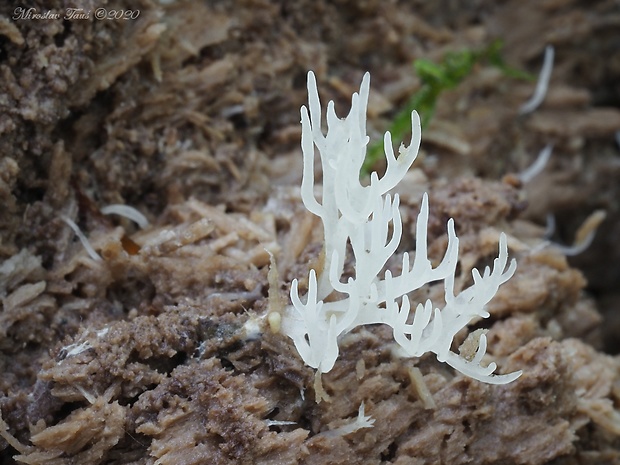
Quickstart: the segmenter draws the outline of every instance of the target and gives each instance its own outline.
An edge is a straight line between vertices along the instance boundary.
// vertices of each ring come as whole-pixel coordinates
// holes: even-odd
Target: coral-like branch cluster
[[[308,72],[309,111],[305,106],[301,108],[302,147],[304,162],[301,196],[307,209],[322,219],[325,239],[323,270],[310,270],[307,295],[299,295],[298,280],[293,280],[290,293],[292,302],[283,315],[282,326],[284,333],[291,337],[300,355],[307,364],[323,374],[331,370],[339,354],[338,337],[361,325],[384,323],[392,328],[394,339],[406,356],[420,356],[427,352],[434,352],[439,360],[473,378],[493,384],[507,383],[517,378],[521,372],[495,376],[495,362],[483,367],[482,361],[486,351],[486,338],[484,334],[479,335],[478,348],[470,354],[456,354],[451,348],[455,335],[477,317],[489,317],[484,307],[495,295],[499,287],[512,276],[517,266],[514,258],[509,265],[506,238],[502,233],[499,243],[499,254],[490,270],[488,266],[482,275],[474,268],[473,285],[454,296],[454,282],[458,258],[459,246],[452,218],[447,222],[448,244],[444,259],[434,269],[427,255],[428,196],[424,194],[416,226],[416,248],[413,260],[408,253],[403,254],[401,274],[394,276],[389,270],[382,273],[387,261],[394,253],[401,239],[402,227],[398,193],[392,197],[389,192],[401,181],[417,156],[421,135],[420,120],[416,111],[412,112],[412,140],[408,147],[400,146],[398,158],[394,154],[390,132],[385,133],[384,142],[387,170],[381,179],[375,171],[371,175],[369,185],[361,185],[359,177],[369,139],[366,133],[366,116],[370,76],[366,72],[359,93],[353,93],[350,113],[345,119],[337,118],[332,100],[327,105],[327,135],[323,134],[321,127],[321,107],[314,73]],[[440,310],[429,300],[412,308],[408,294],[429,283],[443,280],[445,287],[445,306]],[[323,171],[322,194],[319,201],[315,196],[314,166],[315,146],[319,153]],[[348,243],[354,255],[355,275],[343,281],[342,277]]]

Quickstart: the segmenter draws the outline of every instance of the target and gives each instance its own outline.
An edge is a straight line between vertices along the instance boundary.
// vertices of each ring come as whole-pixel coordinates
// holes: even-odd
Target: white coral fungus
[[[420,356],[427,352],[434,352],[438,359],[472,378],[489,383],[502,384],[515,380],[522,372],[499,375],[493,374],[497,364],[481,365],[487,346],[486,335],[480,335],[477,352],[467,359],[451,350],[454,336],[474,318],[490,316],[484,307],[516,270],[514,258],[509,265],[506,238],[502,233],[499,242],[499,254],[490,270],[488,266],[482,274],[473,269],[473,285],[454,296],[454,284],[459,248],[453,220],[447,221],[448,243],[444,259],[434,269],[427,255],[428,196],[424,194],[416,226],[416,250],[413,259],[405,252],[402,261],[402,272],[394,277],[389,270],[379,277],[387,261],[395,252],[403,234],[398,195],[391,196],[388,192],[400,182],[416,158],[420,143],[421,132],[419,115],[412,111],[412,139],[409,147],[400,146],[398,159],[394,154],[390,132],[385,133],[384,146],[387,163],[385,175],[380,179],[374,171],[367,187],[360,183],[359,176],[369,139],[366,133],[366,116],[370,77],[368,73],[364,75],[359,94],[353,93],[350,113],[342,120],[336,116],[333,100],[327,106],[327,135],[323,134],[321,127],[321,110],[315,76],[308,72],[309,111],[304,105],[301,110],[303,165],[302,199],[307,209],[322,219],[325,239],[323,270],[310,270],[307,295],[300,297],[297,279],[293,280],[290,293],[292,304],[285,310],[282,320],[282,331],[291,338],[305,363],[323,373],[331,371],[339,354],[338,337],[361,325],[382,323],[391,326],[395,341],[407,356]],[[429,300],[412,308],[407,294],[429,283],[443,280],[445,287],[445,306],[440,310]],[[314,146],[318,149],[323,170],[322,196],[320,203],[314,195]],[[351,246],[355,261],[355,276],[342,281],[347,243]],[[341,293],[341,300],[326,297]]]

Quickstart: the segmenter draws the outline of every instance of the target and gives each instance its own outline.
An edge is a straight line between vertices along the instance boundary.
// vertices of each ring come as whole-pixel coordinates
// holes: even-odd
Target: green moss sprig
[[[422,84],[419,90],[411,96],[403,109],[397,113],[388,129],[394,138],[402,140],[410,129],[410,121],[411,113],[414,109],[420,114],[422,126],[425,127],[433,117],[438,99],[442,92],[457,87],[472,71],[476,64],[484,63],[499,69],[506,77],[534,81],[535,76],[507,65],[504,60],[501,53],[503,45],[502,40],[495,40],[488,46],[480,50],[468,49],[446,53],[440,63],[436,63],[428,59],[422,58],[414,61],[413,67]],[[383,154],[383,144],[380,140],[369,147],[365,161],[362,168],[362,174],[366,175],[371,172],[374,164]]]

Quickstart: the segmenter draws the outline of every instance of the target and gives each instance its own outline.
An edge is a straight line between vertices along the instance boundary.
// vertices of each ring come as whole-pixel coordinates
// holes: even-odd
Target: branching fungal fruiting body
[[[413,259],[405,252],[402,262],[402,272],[394,277],[389,270],[379,277],[386,263],[396,250],[402,236],[402,226],[398,194],[391,196],[388,192],[400,182],[416,158],[421,140],[420,118],[414,110],[411,115],[412,140],[408,147],[401,146],[396,158],[389,131],[384,135],[384,149],[388,165],[385,174],[381,179],[374,171],[367,186],[360,184],[359,176],[369,139],[366,133],[366,116],[370,76],[366,72],[359,93],[353,93],[350,113],[344,120],[336,117],[333,100],[327,106],[327,135],[323,134],[321,127],[321,107],[314,73],[308,72],[309,108],[301,108],[303,166],[302,199],[307,209],[322,219],[325,237],[323,270],[310,270],[307,295],[300,296],[297,279],[293,280],[290,293],[292,304],[284,311],[281,330],[291,338],[304,362],[322,374],[331,370],[339,354],[338,337],[361,325],[382,323],[392,327],[394,340],[407,356],[420,356],[427,352],[434,352],[438,359],[474,379],[495,384],[508,383],[520,376],[521,372],[499,375],[493,374],[497,364],[491,363],[485,367],[481,363],[486,351],[486,335],[479,335],[477,351],[466,357],[451,351],[454,336],[476,317],[488,317],[485,307],[497,292],[498,288],[514,274],[516,267],[514,258],[509,264],[506,237],[502,234],[499,241],[499,254],[490,270],[488,266],[482,275],[474,268],[472,286],[454,296],[454,284],[459,248],[453,220],[447,221],[448,245],[443,261],[434,269],[427,255],[428,196],[424,194],[416,226],[416,250]],[[445,306],[439,310],[429,299],[412,309],[408,294],[428,283],[443,280],[445,288]],[[322,195],[320,203],[314,195],[314,147],[319,151],[323,172]],[[355,262],[355,276],[342,281],[347,243],[351,245]],[[325,301],[334,292],[342,294],[344,299]]]

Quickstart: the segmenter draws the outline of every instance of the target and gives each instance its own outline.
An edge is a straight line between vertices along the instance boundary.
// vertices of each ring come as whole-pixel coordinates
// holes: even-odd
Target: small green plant
[[[467,49],[460,51],[448,52],[439,64],[423,58],[414,61],[413,67],[422,84],[419,90],[413,94],[403,109],[396,115],[388,129],[396,139],[403,139],[410,127],[410,115],[414,109],[420,114],[422,125],[426,126],[432,118],[439,97],[442,92],[457,87],[472,71],[475,65],[479,63],[486,63],[497,68],[507,77],[528,80],[535,80],[535,76],[511,67],[505,64],[501,52],[503,44],[500,40],[496,40],[482,50],[475,50]],[[379,142],[369,146],[368,153],[362,168],[362,174],[366,175],[370,173],[374,164],[383,155],[383,144]]]

